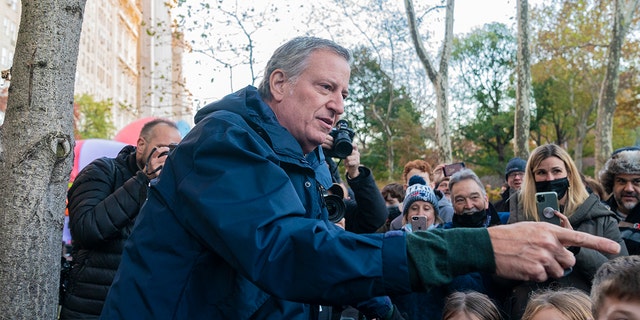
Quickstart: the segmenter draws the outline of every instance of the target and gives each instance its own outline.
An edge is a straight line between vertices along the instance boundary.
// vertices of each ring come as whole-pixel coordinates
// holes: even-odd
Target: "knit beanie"
[[[436,216],[439,216],[438,209],[438,200],[432,189],[428,185],[427,187],[426,181],[421,177],[416,175],[409,178],[409,185],[406,191],[405,198],[403,202],[403,216],[405,216],[408,212],[409,207],[416,201],[425,201],[431,203],[434,209]]]
[[[612,193],[614,181],[617,174],[640,174],[640,147],[625,147],[627,148],[622,148],[615,151],[612,156],[605,164],[599,174],[601,183],[607,193]]]
[[[508,161],[505,171],[505,180],[507,180],[509,175],[510,174],[514,172],[524,172],[525,170],[526,165],[526,161],[518,157],[515,157]]]

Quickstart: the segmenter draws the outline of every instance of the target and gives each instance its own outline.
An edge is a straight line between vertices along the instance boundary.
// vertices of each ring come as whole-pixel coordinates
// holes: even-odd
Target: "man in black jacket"
[[[344,193],[344,201],[345,207],[344,218],[338,224],[348,231],[360,234],[373,233],[384,224],[388,216],[388,212],[385,201],[376,184],[371,170],[360,163],[360,155],[357,144],[353,143],[351,153],[343,159],[346,170],[346,180],[351,190]],[[350,315],[356,315],[360,311],[368,318],[383,318],[391,313],[390,319],[403,319],[399,313],[394,311],[391,301],[388,297],[377,297],[356,305],[357,310],[352,307],[347,307],[344,311],[340,308],[331,308],[331,316],[326,316],[321,312],[320,319],[328,318],[335,319],[346,318]],[[328,135],[322,147],[325,152],[327,162],[334,182],[343,185],[339,175],[337,165],[329,156],[334,153],[330,151],[334,146],[333,136]]]
[[[164,119],[156,119],[145,124],[141,130],[136,147],[130,145],[123,148],[116,158],[100,158],[87,165],[78,175],[68,193],[68,204],[73,245],[73,264],[67,289],[63,302],[60,319],[97,319],[102,311],[103,304],[120,262],[123,246],[131,231],[140,208],[146,199],[148,183],[159,175],[167,155],[171,148],[181,140],[180,133],[174,122]]]

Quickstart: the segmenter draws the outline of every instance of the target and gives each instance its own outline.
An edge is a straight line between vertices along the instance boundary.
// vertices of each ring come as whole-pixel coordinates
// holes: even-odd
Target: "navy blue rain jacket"
[[[200,110],[196,118],[197,124],[169,156],[158,180],[152,184],[147,202],[142,209],[133,232],[126,244],[121,264],[103,310],[101,319],[313,319],[317,313],[316,304],[330,305],[356,302],[391,293],[405,293],[410,291],[405,238],[401,233],[362,235],[346,232],[328,221],[316,175],[325,165],[320,152],[304,156],[299,144],[287,130],[279,125],[272,110],[262,101],[254,87],[248,87]]]

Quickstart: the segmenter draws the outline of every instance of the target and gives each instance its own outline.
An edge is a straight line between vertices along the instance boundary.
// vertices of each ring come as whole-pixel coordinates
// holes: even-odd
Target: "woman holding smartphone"
[[[438,199],[431,188],[427,184],[425,180],[417,175],[411,177],[409,181],[409,185],[406,191],[405,198],[403,202],[403,230],[411,232],[420,231],[424,231],[441,226],[443,222],[438,213]]]
[[[554,144],[548,144],[537,147],[531,154],[525,169],[524,181],[518,197],[517,211],[510,213],[509,224],[521,221],[541,221],[539,214],[537,193],[546,192],[556,192],[560,211],[554,212],[560,219],[560,226],[611,239],[618,242],[621,247],[620,255],[628,255],[627,250],[620,235],[618,224],[615,214],[606,207],[595,194],[589,194],[573,161],[565,150]],[[550,286],[573,287],[589,292],[592,278],[601,264],[619,255],[607,255],[594,250],[584,248],[574,252],[576,259],[576,263],[572,270],[567,270],[567,275],[559,279],[551,280],[544,283],[526,283],[524,288],[533,289],[542,288]],[[516,304],[514,312],[521,314],[526,303],[526,298],[522,305]]]

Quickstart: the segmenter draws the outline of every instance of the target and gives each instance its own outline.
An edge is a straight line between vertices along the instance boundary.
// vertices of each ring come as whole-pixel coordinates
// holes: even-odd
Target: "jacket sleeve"
[[[74,244],[78,244],[81,248],[91,248],[101,244],[119,234],[124,227],[129,226],[139,212],[140,207],[145,200],[148,181],[147,177],[141,172],[130,178],[121,185],[115,185],[119,179],[116,178],[115,164],[106,163],[116,159],[102,158],[94,161],[85,167],[76,179],[68,192],[69,224]]]
[[[456,228],[452,229],[436,229],[426,232],[407,233],[407,249],[410,262],[409,269],[413,290],[423,290],[452,282],[455,276],[463,275],[472,272],[478,272],[495,273],[495,266],[494,254],[487,228]]]
[[[207,133],[195,139],[185,139],[171,166],[176,176],[176,193],[170,192],[162,195],[173,209],[182,226],[201,243],[253,283],[270,294],[282,299],[304,302],[337,304],[362,301],[373,296],[385,295],[389,292],[405,293],[410,291],[404,235],[387,236],[382,234],[360,235],[345,231],[324,220],[318,219],[321,212],[306,212],[309,203],[322,201],[313,176],[313,170],[299,165],[304,159],[281,158],[292,162],[280,164],[281,160],[263,139],[238,119],[222,119],[211,117],[204,120],[200,129]],[[162,192],[160,188],[164,181],[160,179],[158,190]]]
[[[360,173],[357,178],[351,179],[347,176],[347,181],[355,196],[355,203],[347,206],[347,211],[345,218],[346,230],[357,233],[373,233],[384,224],[388,216],[388,212],[385,201],[380,192],[376,184],[370,169],[362,166],[359,167]]]

